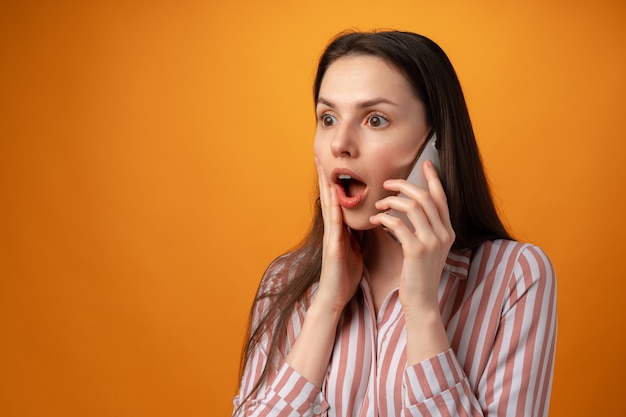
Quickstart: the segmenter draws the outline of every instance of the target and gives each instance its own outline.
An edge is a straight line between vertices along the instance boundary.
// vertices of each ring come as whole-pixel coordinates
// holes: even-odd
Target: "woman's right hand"
[[[317,293],[307,311],[301,330],[286,359],[287,364],[318,388],[322,387],[335,341],[337,326],[344,308],[356,292],[363,272],[363,260],[357,240],[351,231],[344,225],[341,208],[339,205],[335,187],[328,182],[318,161],[316,160],[319,178],[320,198],[324,224],[324,230],[321,275]]]
[[[340,313],[356,292],[363,273],[363,260],[360,245],[353,231],[344,224],[341,207],[338,202],[337,191],[334,185],[329,183],[317,158],[315,162],[317,167],[320,197],[324,226],[322,265],[320,281],[315,303],[321,303],[322,308]]]

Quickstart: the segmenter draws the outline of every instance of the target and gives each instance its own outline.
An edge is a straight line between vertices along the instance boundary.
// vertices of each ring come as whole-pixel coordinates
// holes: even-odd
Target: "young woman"
[[[460,84],[446,54],[432,41],[417,34],[401,32],[345,33],[334,39],[321,57],[314,85],[317,125],[314,145],[319,181],[319,196],[313,228],[298,249],[275,260],[264,274],[251,313],[250,336],[244,351],[240,391],[234,402],[236,416],[545,416],[548,412],[556,337],[555,276],[549,260],[538,247],[513,241],[498,218],[488,187]],[[436,136],[440,168],[438,173],[429,161],[422,168],[428,186],[422,189],[404,179],[430,136]]]

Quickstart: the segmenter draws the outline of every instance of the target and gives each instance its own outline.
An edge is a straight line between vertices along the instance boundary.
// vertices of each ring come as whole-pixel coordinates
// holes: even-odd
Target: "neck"
[[[378,284],[387,287],[393,287],[398,285],[404,257],[401,245],[394,240],[389,234],[380,227],[365,232],[363,240],[363,250],[364,262],[368,270],[373,284]]]

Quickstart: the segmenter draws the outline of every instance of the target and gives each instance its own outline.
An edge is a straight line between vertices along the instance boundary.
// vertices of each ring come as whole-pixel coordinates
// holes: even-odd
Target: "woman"
[[[486,180],[460,84],[446,55],[431,39],[404,32],[344,33],[333,40],[321,57],[314,85],[317,125],[314,145],[320,192],[313,229],[298,249],[275,260],[265,273],[251,312],[251,332],[244,353],[240,391],[235,400],[235,416],[436,416],[440,415],[543,416],[548,413],[556,334],[555,279],[550,261],[538,247],[513,241],[498,218]],[[437,136],[440,172],[429,161],[422,166],[427,185],[424,190],[405,180],[418,154],[430,136]],[[406,215],[407,222],[394,213]]]

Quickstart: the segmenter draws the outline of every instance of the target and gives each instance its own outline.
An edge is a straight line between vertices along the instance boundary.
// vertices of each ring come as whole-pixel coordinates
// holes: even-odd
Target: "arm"
[[[334,344],[338,323],[344,308],[356,291],[363,274],[363,262],[359,245],[351,231],[344,225],[340,207],[337,198],[337,191],[328,181],[317,160],[320,199],[324,221],[324,234],[322,262],[319,289],[304,321],[301,332],[287,358],[287,363],[318,387],[322,386]]]
[[[287,364],[283,353],[289,351],[289,347],[294,342],[292,338],[303,324],[306,312],[304,304],[298,304],[288,320],[286,331],[288,335],[284,345],[279,348],[280,354],[271,359],[267,358],[273,329],[266,329],[246,362],[238,394],[234,399],[234,409],[233,416],[298,416],[313,415],[312,408],[316,405],[326,405],[319,388],[305,378]],[[268,269],[262,280],[258,295],[274,291],[279,286],[291,277],[289,254],[275,261]],[[275,308],[266,298],[256,304],[252,315],[253,329],[268,309]],[[254,386],[261,376],[264,366],[268,363],[269,373],[264,383],[250,396]]]
[[[400,280],[399,296],[403,309],[406,325],[406,350],[408,366],[414,365],[450,349],[450,345],[439,309],[438,290],[443,269],[447,256],[455,239],[455,234],[451,224],[446,195],[431,161],[426,161],[423,166],[424,174],[428,184],[428,190],[419,188],[405,180],[388,180],[383,185],[387,190],[405,194],[409,199],[393,195],[376,202],[376,208],[383,212],[369,218],[372,224],[381,225],[392,231],[397,240],[401,245],[404,258]],[[388,214],[392,208],[405,214],[415,230],[410,230],[405,222],[398,217]]]
[[[504,308],[496,343],[490,353],[489,364],[478,387],[472,387],[451,349],[439,309],[437,292],[445,259],[454,239],[445,194],[432,164],[424,163],[424,173],[428,182],[428,191],[420,189],[403,180],[389,180],[384,185],[387,189],[407,195],[409,199],[392,196],[379,201],[376,206],[380,210],[394,209],[405,213],[415,228],[414,234],[398,218],[382,213],[371,218],[372,224],[382,224],[392,231],[402,245],[404,259],[399,294],[406,321],[406,349],[408,366],[405,374],[406,400],[405,415],[445,415],[540,416],[547,413],[554,349],[555,317],[554,273],[547,257],[537,248],[525,252],[516,261],[510,292],[509,306]]]
[[[335,187],[329,184],[321,167],[316,161],[318,168],[318,177],[324,224],[322,267],[318,291],[308,312],[300,333],[287,358],[287,363],[315,385],[321,387],[329,362],[335,339],[339,319],[345,306],[355,294],[363,272],[363,262],[359,246],[352,232],[344,225]]]
[[[553,268],[547,256],[537,247],[527,246],[521,252],[509,284],[509,297],[505,301],[504,309],[494,347],[483,378],[479,382],[478,389],[481,394],[481,402],[489,415],[547,416],[549,404],[553,371],[556,337],[556,281]]]
[[[478,381],[474,384],[469,382],[452,349],[406,369],[405,379],[408,395],[406,399],[406,414],[415,416],[447,414],[455,416],[547,416],[552,379],[556,332],[556,285],[554,272],[549,260],[539,248],[526,245],[516,260],[512,275],[501,279],[509,279],[498,330],[485,367]]]
[[[263,387],[256,392],[256,398],[250,398],[235,414],[239,416],[299,416],[319,414],[327,409],[328,405],[322,396],[321,389],[328,366],[335,339],[338,323],[345,305],[355,294],[363,272],[363,263],[359,245],[351,231],[344,225],[335,189],[328,182],[318,164],[320,195],[324,224],[324,236],[321,274],[318,289],[308,310],[290,323],[289,333],[294,334],[295,340],[290,348],[284,362],[277,367],[278,371],[273,379],[269,377],[266,382],[268,388]],[[247,394],[243,387],[254,384],[247,381],[258,381],[264,363],[268,360],[266,353],[269,340],[264,347],[260,346],[253,359],[248,361],[247,367],[257,366],[248,372],[247,368],[242,385],[243,392],[235,399],[236,409]]]

